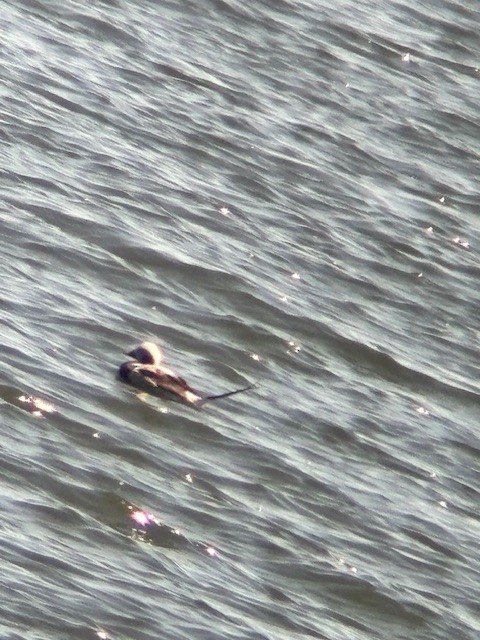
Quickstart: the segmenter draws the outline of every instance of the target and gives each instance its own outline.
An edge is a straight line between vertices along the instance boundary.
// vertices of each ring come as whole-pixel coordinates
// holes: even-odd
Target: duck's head
[[[152,342],[143,342],[142,344],[126,354],[143,364],[154,365],[159,365],[163,359],[163,353],[159,346]]]

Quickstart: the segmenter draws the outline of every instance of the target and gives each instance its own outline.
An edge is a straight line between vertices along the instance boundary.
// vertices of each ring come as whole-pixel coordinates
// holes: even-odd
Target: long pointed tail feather
[[[247,391],[252,389],[256,387],[256,382],[246,387],[227,392],[219,394],[213,395],[209,395],[204,397],[199,404],[202,405],[207,402],[220,399],[225,398],[229,396]]]

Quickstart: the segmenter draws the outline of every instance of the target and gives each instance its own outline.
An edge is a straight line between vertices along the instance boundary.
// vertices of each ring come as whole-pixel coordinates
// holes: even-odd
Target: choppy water
[[[105,1],[3,0],[0,12],[1,257],[0,311],[2,356],[0,373],[1,638],[39,640],[60,638],[163,639],[477,639],[480,633],[479,484],[479,167],[480,14],[477,0],[390,3],[302,0]],[[124,351],[146,338],[162,342],[171,364],[198,387],[215,393],[259,379],[259,389],[198,411],[136,396],[114,379]],[[32,394],[51,401],[59,411],[39,418],[18,397]]]

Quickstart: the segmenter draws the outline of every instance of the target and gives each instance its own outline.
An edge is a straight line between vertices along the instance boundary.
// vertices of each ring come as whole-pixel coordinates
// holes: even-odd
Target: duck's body
[[[124,363],[120,366],[119,373],[120,380],[154,396],[187,404],[198,408],[207,401],[224,397],[253,388],[252,386],[215,396],[211,396],[194,389],[182,378],[162,364],[163,356],[161,349],[155,343],[145,342],[127,354],[135,359]]]
[[[136,361],[122,363],[119,370],[119,377],[122,381],[131,385],[140,390],[156,396],[196,406],[200,405],[205,398],[189,386],[184,379],[166,372],[159,366],[142,364]]]

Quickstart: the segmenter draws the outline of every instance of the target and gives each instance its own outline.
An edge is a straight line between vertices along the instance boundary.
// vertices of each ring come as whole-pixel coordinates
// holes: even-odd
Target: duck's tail
[[[220,399],[225,398],[229,396],[247,391],[252,389],[256,387],[256,382],[246,387],[227,392],[216,395],[210,395],[203,397],[201,401],[198,404],[199,407],[207,402]]]

